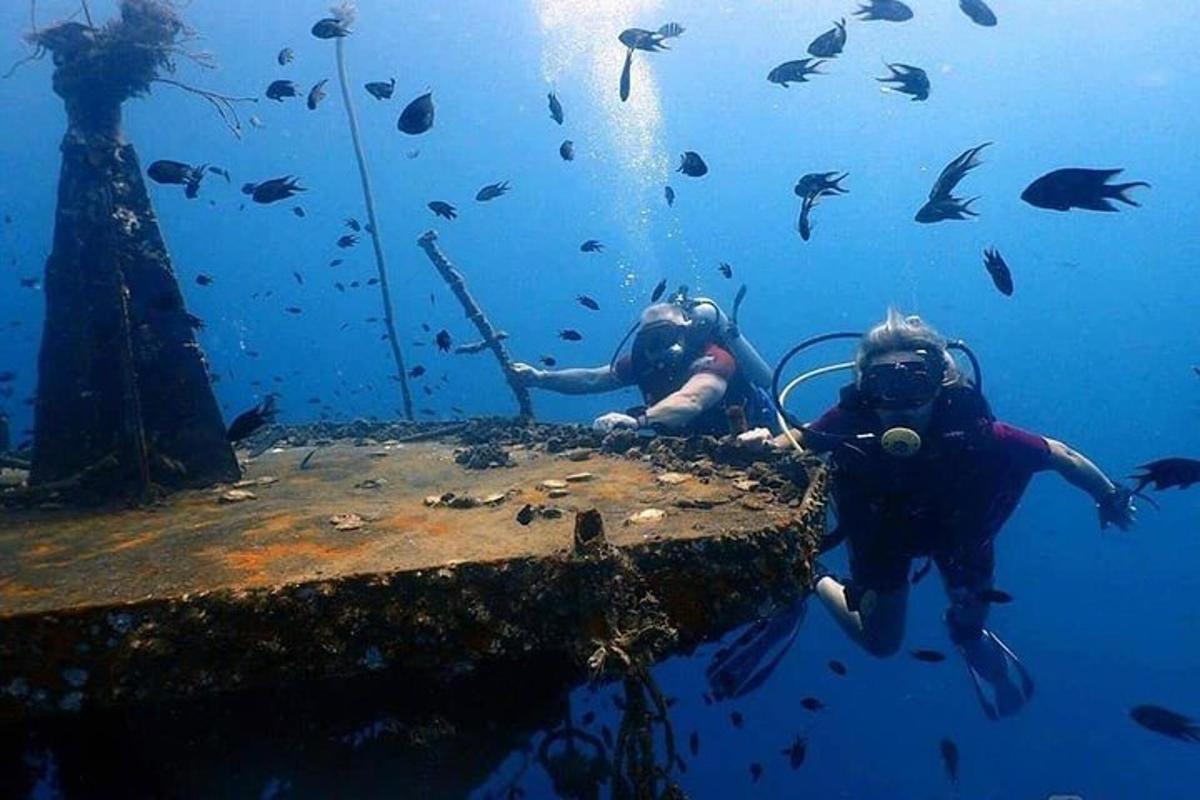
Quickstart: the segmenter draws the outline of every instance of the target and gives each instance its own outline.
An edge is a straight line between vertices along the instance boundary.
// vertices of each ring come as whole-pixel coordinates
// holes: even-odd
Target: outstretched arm
[[[646,421],[652,425],[660,425],[667,428],[676,428],[684,426],[701,414],[714,406],[722,400],[727,390],[727,381],[719,375],[702,371],[694,375],[679,389],[648,409],[646,413]]]
[[[1050,451],[1051,466],[1070,483],[1091,495],[1099,507],[1102,526],[1112,523],[1125,530],[1132,526],[1134,510],[1130,502],[1130,493],[1113,482],[1087,457],[1059,441],[1046,438]]]
[[[608,365],[592,368],[577,368],[558,370],[541,370],[527,364],[518,363],[513,365],[513,371],[516,377],[527,386],[564,394],[575,395],[598,394],[618,389],[626,385]]]

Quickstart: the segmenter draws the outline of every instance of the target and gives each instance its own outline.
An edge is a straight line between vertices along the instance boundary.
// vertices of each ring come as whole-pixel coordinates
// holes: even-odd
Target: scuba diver
[[[991,600],[1004,597],[993,590],[994,540],[1015,509],[1033,474],[1053,470],[1095,499],[1102,529],[1112,524],[1125,531],[1135,521],[1131,491],[1112,482],[1094,463],[1064,444],[996,420],[982,392],[978,362],[963,342],[949,343],[920,319],[889,310],[886,320],[865,334],[829,334],[811,339],[793,349],[776,369],[772,387],[780,419],[789,422],[782,435],[770,443],[830,455],[837,526],[823,541],[822,553],[846,541],[850,568],[849,580],[836,577],[817,562],[811,587],[844,630],[869,653],[883,658],[897,653],[903,637],[913,558],[926,557],[938,567],[950,603],[944,618],[950,636],[967,665],[985,714],[994,719],[1016,713],[1032,696],[1033,681],[1013,652],[985,624]],[[794,430],[783,409],[788,393],[806,379],[840,369],[853,369],[854,382],[842,389],[839,403],[814,422]],[[833,338],[859,338],[855,361],[821,368],[798,377],[779,395],[778,378],[788,360],[807,347]],[[950,350],[963,350],[974,368],[974,381],[963,376]],[[741,437],[743,441],[767,440],[767,431],[753,431]]]
[[[622,412],[615,411],[599,416],[592,427],[605,432],[621,428],[637,430],[648,429],[678,435],[742,433],[755,426],[775,427],[768,391],[771,370],[737,328],[737,311],[746,292],[743,286],[735,302],[732,320],[713,301],[705,298],[689,299],[682,288],[671,301],[649,305],[641,314],[639,320],[622,341],[609,364],[592,368],[544,370],[522,363],[514,364],[514,375],[527,386],[573,395],[604,393],[629,386],[638,386],[645,405]],[[633,342],[628,353],[621,353],[631,337]]]

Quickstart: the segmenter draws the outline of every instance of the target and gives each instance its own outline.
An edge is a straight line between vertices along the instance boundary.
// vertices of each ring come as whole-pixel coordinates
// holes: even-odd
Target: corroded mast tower
[[[32,40],[54,56],[54,91],[65,101],[69,124],[61,145],[62,159],[53,245],[45,273],[46,316],[41,345],[31,485],[76,485],[83,495],[99,500],[146,495],[154,484],[174,488],[234,480],[239,472],[193,329],[198,322],[188,314],[142,176],[137,154],[121,133],[121,106],[126,99],[145,93],[161,69],[168,68],[185,28],[172,9],[156,0],[122,0],[119,16],[100,28],[68,22],[35,33]]]

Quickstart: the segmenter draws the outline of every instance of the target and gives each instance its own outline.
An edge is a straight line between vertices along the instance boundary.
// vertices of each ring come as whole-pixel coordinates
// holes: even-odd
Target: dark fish
[[[661,299],[667,288],[667,280],[663,278],[655,287],[650,298],[651,302],[657,302]]]
[[[548,94],[548,104],[551,118],[558,124],[562,126],[564,119],[563,108],[555,93],[553,91]]]
[[[931,86],[927,73],[921,68],[901,63],[884,63],[890,72],[889,76],[875,79],[879,82],[886,84],[894,84],[883,87],[887,91],[909,95],[912,101],[923,101],[928,99],[930,92]]]
[[[801,767],[805,761],[807,745],[807,740],[803,736],[797,735],[791,745],[780,752],[788,757],[791,768],[795,770]]]
[[[1133,494],[1140,494],[1148,485],[1153,484],[1155,489],[1160,491],[1172,488],[1186,489],[1200,481],[1200,461],[1194,459],[1181,457],[1168,457],[1143,464],[1136,468],[1143,472],[1130,476],[1137,481]]]
[[[327,96],[324,87],[328,83],[328,79],[323,79],[313,86],[309,92],[307,98],[307,108],[314,111],[318,106]]]
[[[284,309],[287,313],[294,315],[298,315],[304,312],[300,307],[294,306],[289,306]]]
[[[718,270],[726,279],[731,279],[733,275],[733,270],[730,264],[726,262],[721,262],[719,265]]]
[[[814,39],[807,48],[807,52],[813,57],[826,59],[835,57],[843,52],[847,37],[844,17],[840,21],[834,22],[834,27]]]
[[[317,452],[317,448],[309,451],[300,463],[298,468],[301,470],[307,470],[311,461]]]
[[[631,28],[623,31],[619,34],[618,38],[621,43],[631,50],[641,50],[652,52],[669,49],[663,42],[666,37],[662,33],[635,28]]]
[[[158,184],[179,185],[185,186],[185,196],[190,199],[197,197],[200,185],[205,173],[207,165],[196,167],[180,162],[167,160],[160,160],[152,163],[147,170],[147,176]]]
[[[509,181],[502,181],[502,182],[486,185],[477,192],[475,199],[480,202],[485,202],[499,197],[510,191]]]
[[[804,197],[797,225],[797,229],[800,234],[803,241],[810,241],[812,230],[812,226],[810,218],[811,212],[817,203],[821,193],[812,193]]]
[[[557,360],[552,356],[548,355],[544,355],[539,358],[539,362],[543,365],[549,367],[553,367],[557,365]]]
[[[227,183],[231,182],[231,176],[228,170],[218,166],[211,165],[207,167],[207,171],[222,177],[227,181]]]
[[[315,23],[311,30],[313,36],[320,39],[329,39],[345,37],[349,35],[348,22],[344,20],[336,18],[324,18]]]
[[[956,186],[966,175],[980,164],[979,153],[991,143],[989,142],[966,150],[946,166],[940,174],[929,194],[929,199],[919,210],[914,218],[921,223],[932,223],[945,220],[960,220],[979,215],[968,208],[975,198],[964,201],[952,194]]]
[[[406,151],[405,155],[407,159],[412,160],[417,158],[420,154],[420,149],[413,149]]]
[[[419,135],[425,133],[433,126],[435,113],[431,91],[418,97],[409,103],[402,112],[398,120],[397,126],[400,131],[409,135]]]
[[[770,70],[767,77],[769,82],[781,85],[786,88],[790,82],[808,82],[807,76],[813,74],[823,74],[817,68],[825,61],[816,59],[807,58],[798,60],[787,61]]]
[[[246,195],[252,195],[258,185],[254,183],[244,183],[241,187],[240,191]]]
[[[250,194],[255,203],[266,204],[289,198],[297,193],[307,191],[298,185],[295,177],[291,175],[273,179],[257,184],[249,184],[252,188]]]
[[[753,783],[757,783],[761,778],[763,774],[763,767],[759,762],[750,763],[749,769]]]
[[[360,232],[362,229],[362,227],[356,218],[351,217],[344,220],[344,225],[350,229],[355,232]]]
[[[914,659],[929,663],[938,663],[944,661],[946,657],[942,652],[930,649],[916,649],[910,652]]]
[[[559,150],[560,157],[565,161],[571,161],[575,159],[574,145],[573,140],[567,139],[561,143]]]
[[[668,207],[672,207],[675,200],[675,193],[672,187],[668,185],[664,187],[664,194]]]
[[[883,21],[902,22],[913,18],[913,12],[907,5],[899,0],[862,0],[865,4],[853,13],[864,21],[882,20]]]
[[[848,177],[848,173],[827,172],[823,173],[809,173],[800,178],[794,188],[795,196],[804,197],[814,193],[819,193],[824,195],[843,194],[848,193],[848,190],[841,186],[840,182]]]
[[[457,209],[451,204],[441,201],[432,201],[426,205],[436,216],[451,220],[455,219],[457,215]]]
[[[408,371],[408,376],[412,378],[418,378],[422,376],[426,373],[426,368],[418,364]]]
[[[634,49],[629,47],[625,58],[619,84],[619,95],[622,102],[627,101],[630,95],[631,85],[631,73],[632,61]]]
[[[693,151],[685,151],[681,157],[680,164],[676,171],[684,174],[690,177],[701,177],[708,173],[708,168],[706,164],[699,154]]]
[[[844,663],[843,663],[838,660],[829,660],[828,665],[829,669],[838,676],[847,676],[847,669]]]
[[[339,259],[334,259],[329,262],[329,267],[336,267],[344,263],[344,259],[337,258]]]
[[[345,292],[345,285],[340,282],[335,282],[334,287],[340,292]]]
[[[805,709],[811,712],[815,712],[821,710],[825,707],[824,703],[817,698],[810,696],[805,696],[800,702],[801,706]]]
[[[195,281],[198,286],[211,286],[214,282],[213,278],[207,274],[201,273],[196,276]]]
[[[940,751],[945,770],[949,778],[953,784],[958,784],[959,753],[957,745],[950,738],[943,738],[940,742]]]
[[[744,717],[739,711],[732,711],[730,714],[730,720],[734,727],[741,729],[744,725]]]
[[[598,252],[602,252],[604,249],[604,245],[598,240],[590,239],[583,242],[580,246],[580,251],[585,253]]]
[[[299,286],[304,284],[303,276],[297,271],[293,271],[293,276]]]
[[[452,339],[450,334],[447,330],[443,329],[435,335],[435,342],[440,352],[450,352],[452,345]]]
[[[525,526],[529,525],[533,520],[535,516],[535,510],[533,506],[529,504],[525,504],[518,512],[516,516],[516,520],[520,525]]]
[[[276,80],[269,85],[265,93],[267,98],[279,102],[286,98],[298,96],[298,87],[295,82],[288,80]]]
[[[278,64],[282,66],[292,62],[294,55],[293,49],[285,47],[278,52],[277,59]]]
[[[577,302],[585,308],[595,311],[599,311],[600,309],[599,305],[596,300],[587,295],[577,295]]]
[[[985,268],[991,277],[996,288],[1004,295],[1011,296],[1014,290],[1014,285],[1010,269],[999,251],[994,248],[987,248],[984,252],[984,258]]]
[[[977,599],[984,603],[1006,604],[1011,603],[1014,598],[1010,593],[993,588],[989,588],[978,592],[976,595]]]
[[[997,25],[997,19],[994,13],[984,0],[959,0],[960,9],[973,21],[981,26],[990,27]]]
[[[359,239],[358,235],[350,234],[340,236],[336,243],[337,247],[343,249],[347,249],[355,246]]]
[[[1123,171],[1123,169],[1103,169],[1067,168],[1053,171],[1033,181],[1021,194],[1021,199],[1038,208],[1062,211],[1067,211],[1072,208],[1113,213],[1118,209],[1110,203],[1111,198],[1132,206],[1140,205],[1124,193],[1135,187],[1150,187],[1150,183],[1139,181],[1109,185],[1108,181]]]
[[[393,78],[387,82],[378,81],[365,83],[365,90],[378,100],[385,100],[390,99],[393,95],[395,87],[395,79]]]
[[[306,218],[306,213],[303,207],[299,206],[294,206],[292,209],[293,214],[297,217],[302,218]]]
[[[924,564],[916,570],[914,572],[911,578],[911,584],[914,585],[918,584],[930,571],[934,561],[930,558],[926,558]]]
[[[40,283],[40,279],[36,277],[19,277],[19,286],[22,288],[39,289],[41,285]]]
[[[236,443],[248,437],[261,428],[273,422],[277,414],[276,399],[274,395],[268,395],[261,404],[239,415],[228,428],[227,435],[227,440],[232,443]]]
[[[1177,712],[1155,705],[1138,705],[1130,711],[1131,718],[1144,728],[1170,737],[1182,741],[1200,743],[1200,726],[1191,719]]]
[[[157,160],[147,167],[147,176],[156,183],[172,185],[183,185],[193,178],[196,169],[187,163],[169,160]]]
[[[558,333],[559,338],[568,341],[577,342],[582,340],[583,336],[578,331],[571,329],[563,329]]]

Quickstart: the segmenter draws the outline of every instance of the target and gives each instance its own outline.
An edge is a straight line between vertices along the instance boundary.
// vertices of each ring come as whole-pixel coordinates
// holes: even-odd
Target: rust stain
[[[281,573],[300,571],[319,565],[327,569],[333,564],[340,564],[349,556],[364,549],[360,546],[341,547],[309,541],[278,542],[255,547],[251,549],[225,552],[213,554],[231,569],[243,573],[243,579],[250,581],[267,581]]]
[[[9,579],[0,579],[0,597],[13,600],[26,600],[48,594],[50,590],[32,586]],[[0,608],[0,614],[4,610]]]
[[[157,533],[153,532],[148,532],[142,534],[124,538],[124,539],[111,545],[111,550],[115,552],[120,552],[139,547],[157,538]]]

